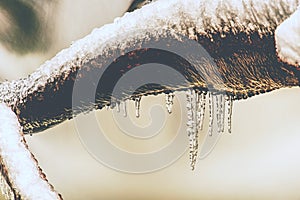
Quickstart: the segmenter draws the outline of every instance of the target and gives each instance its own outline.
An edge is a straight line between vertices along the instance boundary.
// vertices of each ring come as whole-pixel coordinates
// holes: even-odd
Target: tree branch
[[[71,118],[78,113],[100,108],[111,103],[112,98],[118,101],[132,97],[132,92],[136,96],[164,93],[190,88],[197,88],[201,90],[206,90],[211,86],[215,92],[224,91],[234,99],[242,99],[284,87],[299,86],[299,71],[292,66],[279,60],[276,53],[274,34],[276,27],[295,11],[299,2],[298,0],[275,0],[263,1],[255,0],[247,2],[216,1],[210,2],[199,0],[179,1],[157,1],[124,16],[113,23],[95,30],[89,35],[75,43],[70,47],[62,51],[32,74],[25,78],[9,82],[5,82],[0,85],[0,101],[6,103],[13,108],[17,115],[25,133],[39,132]],[[156,62],[170,66],[180,72],[189,82],[178,84],[170,83],[167,87],[148,85],[136,91],[124,90],[120,96],[112,96],[112,90],[117,81],[128,71],[143,64]],[[166,48],[173,40],[180,48],[189,49],[189,44],[182,42],[183,36],[188,37],[198,42],[211,55],[218,69],[204,63],[194,66],[187,62],[177,55],[157,49],[143,47],[152,46],[154,41]],[[98,85],[96,92],[95,99],[85,99],[73,109],[72,98],[75,81],[88,81],[91,87]],[[217,84],[210,86],[204,78],[214,73],[219,73],[221,77],[222,87]],[[103,73],[99,83],[95,75]]]

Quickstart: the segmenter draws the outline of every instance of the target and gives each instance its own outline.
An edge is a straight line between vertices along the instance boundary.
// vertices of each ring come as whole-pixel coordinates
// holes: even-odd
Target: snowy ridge
[[[277,28],[275,33],[276,41],[276,46],[277,52],[279,56],[282,60],[287,62],[290,64],[300,67],[300,6],[299,6],[296,12],[293,14]]]
[[[53,58],[45,63],[36,71],[27,77],[19,80],[9,82],[5,82],[0,85],[0,102],[6,102],[8,105],[13,106],[26,100],[27,95],[42,89],[48,82],[53,82],[56,77],[66,77],[71,71],[89,61],[97,56],[107,57],[111,56],[111,52],[119,51],[123,51],[143,40],[147,40],[146,35],[158,38],[167,34],[168,32],[174,35],[183,34],[193,39],[197,39],[196,32],[203,35],[210,37],[212,33],[218,33],[225,37],[227,32],[237,33],[241,32],[250,33],[254,31],[258,32],[260,36],[267,34],[272,34],[277,26],[296,10],[299,0],[251,0],[247,1],[231,0],[214,0],[210,1],[202,0],[160,0],[144,6],[142,8],[131,13],[127,13],[121,18],[117,18],[113,23],[94,30],[91,34],[76,42],[68,48],[60,52]]]
[[[5,167],[7,171],[7,175],[11,184],[13,185],[15,191],[20,195],[22,199],[39,200],[41,199],[46,200],[61,199],[59,195],[54,191],[52,187],[46,180],[44,176],[38,166],[32,155],[28,149],[15,113],[7,106],[1,102],[0,107],[0,150],[1,162]],[[11,190],[8,186],[2,176],[1,178],[1,190],[7,194],[5,194],[8,199],[14,199],[13,194]]]

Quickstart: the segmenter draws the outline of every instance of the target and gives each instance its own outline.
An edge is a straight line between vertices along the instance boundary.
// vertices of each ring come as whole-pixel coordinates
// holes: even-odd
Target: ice
[[[212,93],[210,92],[208,92],[209,102],[209,123],[208,132],[209,136],[212,136],[213,135],[213,131],[214,115],[214,97]]]
[[[227,105],[228,108],[227,113],[228,119],[227,117],[228,123],[228,133],[231,133],[232,129],[231,131],[232,127],[232,118],[233,104],[233,100],[231,96],[228,96]]]
[[[140,97],[135,97],[134,102],[135,100],[135,112],[136,110],[135,114],[136,112],[136,117],[139,118],[140,116],[140,105],[141,97],[139,96]]]
[[[217,130],[219,134],[221,132],[220,127],[221,129],[221,121],[220,116],[221,118],[220,113],[220,104],[219,99],[220,101],[219,97],[220,99],[219,95],[215,95],[214,98],[215,98],[216,106],[216,112],[217,124],[218,130]]]
[[[116,110],[119,114],[120,112],[120,104],[119,100],[116,104]]]
[[[222,94],[221,97],[220,107],[221,105],[220,110],[221,114],[220,112],[221,118],[221,131],[223,134],[225,127],[225,114],[226,116],[225,107],[225,95]]]
[[[189,147],[190,165],[192,170],[194,170],[197,159],[198,151],[198,136],[197,117],[197,113],[196,115],[197,109],[197,99],[195,90],[191,89],[190,89],[186,91],[187,103],[187,119],[188,117],[187,126],[187,133],[189,137]]]
[[[205,125],[204,120],[206,105],[206,96],[208,96],[208,109],[209,115],[207,136],[213,136],[216,134],[223,134],[225,130],[225,120],[227,116],[228,128],[228,132],[231,133],[231,123],[233,99],[232,97],[223,93],[217,93],[209,91],[207,92],[200,91],[196,91],[192,89],[188,89],[186,92],[187,104],[187,132],[189,139],[189,151],[190,163],[192,170],[195,169],[195,165],[197,160],[199,144],[198,138]],[[227,107],[227,112],[225,111]]]
[[[122,104],[123,104],[123,116],[126,117],[127,117],[127,102],[125,99]]]
[[[205,113],[206,97],[206,93],[202,92],[199,92],[198,90],[197,95],[197,122],[198,130],[202,130],[203,129],[204,117]]]
[[[216,112],[217,121],[218,133],[222,133],[224,132],[225,114],[225,99],[224,94],[217,94],[219,95],[215,95],[216,102],[216,106],[217,110],[216,109],[217,114]]]
[[[169,114],[173,113],[172,112],[173,103],[174,97],[175,95],[172,93],[167,94],[165,95],[166,101],[165,99],[166,105],[166,107]]]

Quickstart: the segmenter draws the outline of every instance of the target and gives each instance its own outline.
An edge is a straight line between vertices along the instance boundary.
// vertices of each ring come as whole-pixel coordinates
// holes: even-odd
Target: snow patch
[[[276,29],[275,36],[277,52],[279,57],[284,61],[289,63],[290,64],[300,67],[300,5],[297,10],[286,20]]]
[[[46,180],[41,177],[41,172],[36,162],[27,147],[17,117],[13,111],[9,107],[3,103],[0,103],[0,153],[1,161],[7,170],[7,175],[10,181],[14,187],[17,193],[21,195],[22,199],[38,200],[42,199],[47,200],[60,199],[57,193],[51,189],[51,187]]]

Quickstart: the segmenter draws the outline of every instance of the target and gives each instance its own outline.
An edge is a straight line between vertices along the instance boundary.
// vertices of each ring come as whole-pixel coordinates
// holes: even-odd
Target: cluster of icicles
[[[190,165],[192,170],[194,170],[197,159],[198,153],[198,136],[203,129],[204,123],[205,111],[208,100],[209,118],[208,131],[208,135],[211,136],[215,133],[220,134],[225,132],[225,124],[227,120],[227,129],[228,133],[231,133],[231,128],[233,101],[232,97],[223,93],[205,92],[192,89],[186,90],[187,108],[187,132],[189,139],[189,149]],[[127,104],[126,100],[121,103],[119,102],[113,103],[109,106],[107,106],[107,109],[112,108],[110,109],[116,108],[117,112],[123,111],[124,117],[127,117]],[[175,93],[169,93],[165,95],[165,100],[166,108],[169,114],[173,113],[172,112],[172,108],[174,103]],[[131,99],[134,101],[136,118],[140,118],[140,107],[141,97],[135,97]],[[217,130],[214,129],[214,124],[216,123]]]
[[[207,96],[208,96],[209,118],[208,131],[208,135],[212,136],[215,131],[219,134],[224,133],[225,129],[225,119],[227,115],[227,125],[228,133],[231,133],[231,119],[232,115],[233,101],[232,97],[221,93],[219,94],[215,94],[211,92],[204,92],[193,90],[189,90],[186,92],[187,102],[187,115],[188,119],[187,126],[187,133],[189,137],[189,142],[190,164],[193,171],[197,160],[198,152],[198,137],[199,133],[203,130],[203,125],[205,113],[206,103]],[[215,122],[217,126],[217,130],[214,130],[214,126]],[[213,121],[216,120],[216,122]]]

